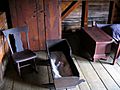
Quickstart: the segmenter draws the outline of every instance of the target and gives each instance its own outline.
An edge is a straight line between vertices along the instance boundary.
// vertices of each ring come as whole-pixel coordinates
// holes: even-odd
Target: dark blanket
[[[120,24],[97,24],[97,27],[101,28],[103,30],[108,34],[113,37],[116,41],[120,41]]]

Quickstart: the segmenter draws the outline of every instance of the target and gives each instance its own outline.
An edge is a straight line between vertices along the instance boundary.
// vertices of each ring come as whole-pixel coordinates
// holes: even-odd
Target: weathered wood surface
[[[77,0],[79,1],[75,1],[71,2],[71,4],[67,6],[67,8],[63,11],[62,12],[61,18],[62,20],[67,16],[75,9],[78,7],[81,1],[82,0]]]
[[[88,61],[84,62],[84,59],[82,60],[79,59],[78,63],[80,67],[83,72],[84,76],[86,77],[86,81],[87,81],[89,86],[91,89],[92,90],[99,90],[97,89],[102,90],[106,90],[105,86],[104,85],[97,74],[96,73],[91,65]]]
[[[7,44],[6,46],[7,42],[6,42],[4,37],[1,31],[0,34],[0,65],[2,62],[2,60],[4,56],[8,49]],[[7,23],[6,15],[4,11],[4,13],[2,12],[0,12],[0,30],[3,30],[8,28]]]
[[[81,42],[85,44],[82,45],[84,45],[84,49],[89,53],[91,57],[89,59],[93,60],[94,61],[98,60],[96,59],[102,59],[100,58],[106,59],[107,57],[106,53],[110,53],[111,47],[111,43],[113,43],[112,37],[109,36],[104,32],[98,28],[96,27],[88,27],[90,28],[87,27],[85,28],[84,29],[84,36],[82,37],[86,38]]]
[[[3,85],[2,89],[5,90],[49,90],[48,86],[49,82],[48,69],[49,67],[46,65],[37,65],[37,69],[39,73],[36,73],[32,71],[26,71],[31,69],[29,68],[25,69],[27,70],[23,69],[22,70],[23,75],[24,73],[23,78],[23,79],[19,77],[19,76],[16,72],[13,66],[12,62],[10,62],[8,67],[7,70],[5,77],[5,83],[7,83]],[[38,60],[40,59],[37,60],[39,61],[42,59]],[[47,58],[45,55],[44,58],[46,57]]]
[[[8,45],[1,31],[0,33],[0,87],[2,85],[4,81],[3,82],[3,77],[5,72],[7,61],[5,57],[5,55],[8,51]],[[1,12],[0,13],[0,30],[3,30],[8,28],[7,24],[6,13],[4,12],[5,13]]]
[[[8,28],[7,24],[6,13],[4,12],[0,12],[0,29],[2,30],[3,29],[7,29]]]
[[[89,14],[88,9],[89,9],[88,6],[88,0],[84,1],[82,1],[82,17],[81,26],[84,27],[88,25],[88,12]]]
[[[10,11],[11,15],[12,23],[13,27],[28,25],[30,32],[29,31],[30,45],[31,49],[36,51],[39,50],[44,50],[45,48],[45,39],[57,39],[61,38],[61,32],[60,27],[61,29],[60,18],[59,5],[58,0],[50,0],[48,3],[48,0],[9,0]],[[23,39],[24,41],[24,37],[23,35]]]
[[[72,1],[62,1],[60,7],[61,5],[61,12],[62,12],[70,5]]]
[[[11,0],[9,1],[10,5],[9,3],[10,7],[10,10],[12,22],[13,27],[28,25],[29,29],[29,36],[30,42],[30,46],[32,50],[38,50],[42,48],[44,48],[44,42],[43,44],[44,38],[44,33],[43,35],[39,35],[39,32],[43,32],[44,28],[43,28],[44,26],[44,22],[43,24],[44,20],[43,20],[44,18],[44,13],[39,11],[43,11],[43,6],[42,3],[43,5],[42,1],[44,0],[42,0],[40,4],[39,1],[35,0],[37,1],[33,0],[34,1],[25,0]],[[40,27],[39,29],[40,25],[38,24],[42,23],[41,25],[41,29]],[[38,20],[38,15],[40,19],[41,17],[41,19]],[[42,42],[41,40],[40,36],[41,38],[42,36]],[[43,14],[43,15],[40,16],[40,14]],[[38,6],[39,4],[39,8]],[[24,39],[24,36],[23,37]],[[43,43],[40,43],[41,42]]]
[[[119,90],[120,88],[120,79],[119,75],[120,71],[120,64],[119,60],[115,65],[111,65],[109,64],[112,60],[112,58],[110,56],[107,61],[102,60],[95,62],[88,61],[88,60],[78,56],[74,56],[74,62],[80,74],[80,79],[84,79],[85,81],[75,87],[71,87],[66,89],[58,89],[61,90]],[[14,66],[8,66],[8,67],[7,71],[5,75],[5,81],[4,86],[0,89],[5,90],[49,90],[51,89],[49,87],[42,85],[46,83],[49,81],[47,67],[42,64],[41,65],[37,65],[39,72],[38,74],[34,73],[26,72],[22,72],[25,73],[24,80],[21,80],[14,70],[13,67]],[[44,55],[44,58],[46,58],[46,54],[44,52],[44,54],[40,52],[39,54],[38,54],[40,58]],[[54,90],[53,87],[51,90]]]
[[[80,3],[78,8],[77,8],[68,15],[62,22],[62,24],[65,28],[62,29],[64,30],[79,29],[80,27],[88,24],[90,26],[92,26],[92,21],[94,20],[98,23],[107,23],[108,19],[109,9],[109,3],[111,3],[107,0],[99,0],[97,1],[93,0],[95,1],[91,0],[82,0],[82,2]]]
[[[120,89],[118,85],[116,83],[111,77],[107,71],[105,69],[100,62],[97,62],[97,64],[93,62],[91,62],[91,64],[100,78],[101,80],[102,82],[103,80],[103,83],[108,90],[119,90]],[[111,66],[109,63],[109,66],[113,67],[115,66]],[[118,68],[119,68],[119,67],[118,66]],[[108,80],[109,80],[109,81],[108,82]]]
[[[45,17],[46,31],[47,32],[46,35],[47,40],[54,39],[60,39],[61,37],[61,33],[60,26],[61,28],[60,22],[61,24],[60,20],[61,16],[60,17],[59,6],[58,0],[50,0],[48,3],[48,0],[45,0]]]

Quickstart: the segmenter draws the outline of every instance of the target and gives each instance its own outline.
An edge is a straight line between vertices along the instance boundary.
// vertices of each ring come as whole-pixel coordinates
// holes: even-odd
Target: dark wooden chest
[[[85,29],[84,27],[84,32],[85,36],[84,34],[85,38],[84,36],[84,42],[85,48],[88,52],[90,55],[92,60],[95,61],[98,59],[102,59],[100,58],[105,59],[108,57],[106,56],[108,52],[109,53],[110,53],[111,45],[112,41],[113,42],[112,38],[103,31],[100,29],[96,27],[86,27]]]

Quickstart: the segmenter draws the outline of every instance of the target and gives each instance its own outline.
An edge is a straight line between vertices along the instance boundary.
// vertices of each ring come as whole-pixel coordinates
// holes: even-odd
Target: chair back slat
[[[20,27],[8,29],[3,31],[3,33],[7,39],[8,43],[9,46],[12,53],[13,55],[14,52],[12,47],[11,44],[10,40],[9,35],[13,35],[15,43],[16,52],[19,52],[24,50],[23,45],[21,38],[21,33],[24,32],[26,36],[26,39],[28,47],[29,48],[28,34],[28,27],[26,26],[22,27]]]
[[[8,42],[8,44],[10,48],[12,55],[14,53],[12,47],[10,43],[10,39],[9,36],[6,36],[6,38]]]
[[[22,41],[21,40],[21,34],[20,33],[17,33],[13,34],[15,41],[16,52],[19,52],[24,50]]]

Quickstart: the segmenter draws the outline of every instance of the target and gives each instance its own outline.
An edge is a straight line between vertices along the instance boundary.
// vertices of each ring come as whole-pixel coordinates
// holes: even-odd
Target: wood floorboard
[[[86,79],[83,74],[79,66],[77,61],[80,60],[75,58],[73,59],[76,66],[79,72],[80,78],[81,79],[85,80],[85,82],[83,82],[77,86],[78,88],[78,90],[90,90],[90,88],[87,81],[86,80]]]
[[[108,90],[119,90],[120,89],[116,83],[114,81],[109,74],[105,69],[100,62],[91,62],[91,64],[99,77],[105,86]]]
[[[119,75],[120,77],[120,72],[118,72],[120,69],[120,68],[117,63],[113,65],[107,64],[105,64],[101,62],[101,63],[105,69],[109,74],[111,77],[119,87],[119,90],[120,90],[120,78]],[[111,59],[112,59],[112,58],[111,57]]]
[[[38,73],[33,72],[28,74],[25,74],[23,78],[23,80],[18,76],[16,74],[13,85],[13,89],[11,90],[49,90],[48,86],[47,86],[49,82],[48,80],[47,67],[48,66],[39,66],[38,69],[39,70]]]
[[[75,64],[78,70],[80,75],[80,79],[82,79],[86,81],[81,83],[80,84],[73,88],[69,87],[71,88],[63,89],[59,89],[60,90],[120,90],[120,59],[115,65],[111,65],[108,63],[112,61],[112,58],[109,58],[107,61],[101,60],[94,62],[88,61],[88,60],[78,56],[75,56],[74,61]],[[24,75],[23,79],[20,78],[16,72],[13,66],[11,64],[7,69],[7,70],[5,74],[5,82],[3,86],[0,90],[55,90],[53,87],[53,85],[49,85],[48,82],[53,83],[53,81],[50,66],[46,65],[42,61],[42,64],[38,65],[37,66],[39,73],[31,72],[26,72]],[[39,58],[40,60],[44,60],[46,57],[46,53],[42,54],[42,52],[40,52],[39,54],[38,52]],[[57,89],[56,90],[59,90]]]
[[[21,81],[14,81],[13,88],[12,90],[31,90],[31,85],[26,83],[24,83]]]
[[[94,70],[95,69],[91,66],[90,62],[85,59],[77,58],[78,59],[78,63],[87,81],[89,85],[91,90],[108,90],[106,88],[98,76]]]
[[[30,68],[26,68],[30,71],[28,72],[24,72],[27,70],[23,70],[22,75],[23,75],[23,79],[20,77],[19,76],[15,70],[14,67],[10,68],[7,69],[5,77],[5,84],[3,86],[2,90],[50,90],[50,88],[48,86],[49,82],[48,73],[47,66],[38,66],[37,64],[37,67],[38,73],[36,73],[30,70]]]
[[[80,86],[78,85],[73,89],[71,90],[82,90],[78,87]]]
[[[71,88],[66,89],[69,90],[80,90],[78,86]]]
[[[13,80],[9,79],[5,79],[5,83],[4,81],[5,84],[0,88],[0,90],[12,90],[13,82]]]
[[[4,81],[5,79],[3,87],[2,86],[1,90],[13,90],[13,86],[15,75],[14,73],[16,72],[13,70],[13,66],[12,65],[8,65],[7,67],[7,71],[5,72],[5,76]],[[10,63],[11,63],[11,62],[10,61]],[[12,74],[11,75],[11,73],[12,73]]]
[[[120,67],[120,57],[117,61],[117,63]]]

